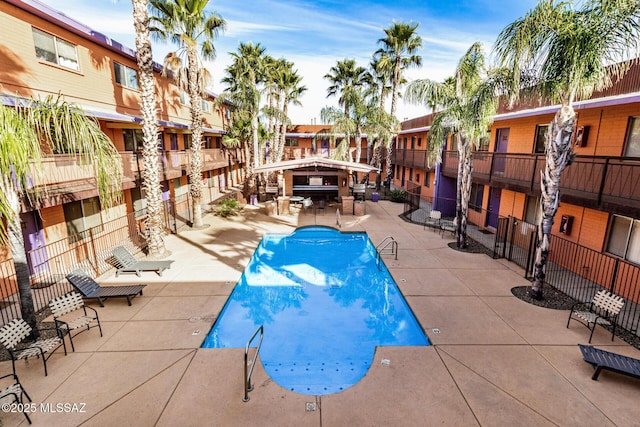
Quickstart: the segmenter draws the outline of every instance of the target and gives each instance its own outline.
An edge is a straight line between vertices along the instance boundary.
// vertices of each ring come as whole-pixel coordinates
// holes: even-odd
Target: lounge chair
[[[0,389],[0,404],[4,409],[6,405],[10,405],[15,404],[16,409],[22,412],[30,425],[32,423],[28,415],[28,411],[24,411],[29,408],[23,401],[23,394],[31,402],[32,400],[20,383],[16,374],[15,373],[6,375],[0,377],[0,381],[11,376],[12,380],[11,384]],[[4,380],[3,383],[7,384]]]
[[[97,299],[101,307],[105,306],[102,301],[108,298],[114,298],[121,297],[126,298],[129,306],[131,306],[131,299],[138,295],[142,295],[142,291],[146,284],[125,286],[109,286],[101,287],[96,281],[90,277],[82,270],[78,269],[66,275],[67,279],[76,290],[86,299]]]
[[[164,270],[170,268],[172,260],[149,261],[143,260],[141,261],[137,259],[123,246],[117,246],[112,251],[113,254],[119,265],[119,266],[116,272],[116,277],[121,273],[129,272],[134,273],[140,278],[142,271],[156,271],[161,277]]]
[[[594,331],[597,324],[608,326],[612,326],[612,341],[614,340],[617,318],[624,304],[623,298],[605,290],[600,290],[589,303],[577,303],[572,306],[567,324],[567,328],[569,328],[569,324],[572,319],[581,323],[590,329],[591,333],[589,339],[590,344]]]
[[[26,321],[21,318],[17,318],[8,323],[0,329],[0,342],[5,346],[11,357],[13,372],[15,375],[15,361],[22,359],[26,360],[30,357],[41,357],[43,362],[45,375],[46,377],[48,374],[46,362],[55,351],[62,346],[66,355],[67,354],[65,342],[59,335],[51,338],[40,339],[22,346],[18,346],[24,343],[31,334],[33,330]],[[45,353],[49,353],[46,357],[45,358]]]
[[[592,365],[596,369],[591,379],[596,381],[602,370],[609,370],[620,374],[629,376],[640,379],[640,360],[614,353],[589,346],[578,344],[583,356],[584,360]]]
[[[442,217],[441,211],[435,210],[431,210],[428,217],[425,219],[424,226],[423,228],[426,229],[428,227],[440,230],[441,217]]]
[[[93,327],[98,327],[100,332],[100,336],[103,336],[100,322],[97,311],[94,308],[85,306],[82,296],[76,292],[71,292],[49,302],[49,306],[53,316],[56,327],[60,332],[60,336],[64,339],[63,331],[68,335],[72,347],[72,351],[75,351],[72,331],[78,329],[83,329],[75,334],[76,335],[84,330],[88,330]],[[91,326],[95,321],[96,325]],[[88,313],[87,309],[91,310]]]

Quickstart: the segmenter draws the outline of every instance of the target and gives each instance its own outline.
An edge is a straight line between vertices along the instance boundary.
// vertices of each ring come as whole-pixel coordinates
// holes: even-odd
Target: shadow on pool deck
[[[143,295],[127,306],[126,301],[110,300],[99,310],[105,337],[92,330],[75,338],[76,353],[54,355],[48,362],[49,376],[44,378],[40,361],[16,364],[19,378],[37,406],[32,418],[35,426],[104,425],[169,426],[252,425],[279,426],[339,426],[346,425],[419,426],[439,424],[457,426],[536,425],[637,425],[640,414],[637,404],[640,381],[612,373],[603,373],[597,381],[591,381],[592,367],[583,361],[576,344],[588,341],[588,331],[579,325],[566,329],[567,311],[546,309],[528,304],[511,295],[510,288],[527,284],[518,268],[503,260],[494,260],[483,254],[460,253],[446,246],[452,240],[399,219],[402,204],[366,202],[367,216],[342,216],[343,230],[367,231],[375,245],[390,234],[399,242],[399,259],[383,258],[433,345],[429,347],[379,347],[367,375],[357,385],[340,393],[318,397],[291,393],[270,380],[258,362],[253,376],[255,387],[248,402],[242,402],[243,349],[199,349],[204,339],[264,232],[287,232],[299,225],[321,224],[335,226],[336,216],[330,209],[323,215],[266,216],[261,208],[248,205],[241,216],[226,220],[207,216],[208,228],[169,236],[165,239],[175,261],[162,277],[146,272],[140,281],[148,284]],[[598,326],[592,344],[634,357],[639,352]],[[76,403],[83,412],[41,412],[40,403]],[[27,424],[22,414],[1,413],[3,427]],[[103,285],[137,283],[136,277],[102,278]],[[1,373],[11,372],[11,362],[0,362]]]

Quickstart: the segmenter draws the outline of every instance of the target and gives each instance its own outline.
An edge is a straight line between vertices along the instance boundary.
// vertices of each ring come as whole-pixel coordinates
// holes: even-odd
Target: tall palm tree
[[[382,51],[377,51],[374,55],[369,65],[373,79],[373,85],[378,87],[379,93],[379,109],[384,110],[387,97],[392,88],[390,84],[392,78],[393,68],[391,63]],[[380,170],[382,160],[380,148],[382,144],[376,144],[376,148],[374,151],[374,146],[375,142],[373,138],[368,138],[368,144],[367,163],[377,166]],[[387,141],[391,141],[391,136]]]
[[[190,163],[190,194],[192,198],[193,220],[193,227],[202,227],[202,168],[203,164],[202,153],[202,96],[210,80],[209,72],[204,68],[202,60],[214,60],[216,52],[213,41],[225,27],[226,23],[217,13],[209,13],[204,10],[209,0],[149,0],[151,7],[151,33],[162,40],[170,40],[179,47],[178,51],[169,53],[165,58],[164,73],[171,72],[176,79],[180,88],[186,88],[189,95],[190,102],[192,137]]]
[[[236,95],[242,93],[242,108],[244,108],[250,113],[252,136],[253,166],[260,166],[259,122],[260,102],[261,98],[260,91],[260,85],[264,82],[265,76],[266,57],[265,55],[266,49],[258,43],[254,45],[251,41],[246,43],[241,42],[237,51],[230,54],[234,62],[225,69],[226,74],[222,81],[228,85],[227,92],[236,93]],[[253,173],[251,173],[249,178],[253,180]]]
[[[9,243],[15,268],[19,294],[22,318],[35,329],[36,323],[35,311],[29,279],[29,274],[20,218],[21,204],[24,203],[38,210],[40,200],[46,193],[46,188],[32,188],[39,182],[42,171],[42,158],[50,153],[65,153],[76,156],[95,165],[96,171],[96,182],[102,206],[108,208],[119,204],[121,200],[122,164],[119,154],[108,137],[102,132],[97,121],[85,115],[80,109],[65,102],[59,98],[48,98],[43,101],[30,101],[27,105],[14,108],[0,105],[0,200],[0,212],[7,222],[0,221],[0,243]]]
[[[391,68],[393,71],[391,75],[391,100],[390,115],[395,116],[399,91],[404,82],[403,75],[403,71],[414,66],[419,67],[422,63],[422,58],[415,53],[422,47],[422,39],[417,33],[418,24],[393,22],[391,26],[384,30],[386,36],[378,41],[383,47],[376,52],[383,67]],[[392,169],[392,154],[393,149],[390,137],[386,144],[387,149],[386,158],[386,174],[388,180],[391,175]]]
[[[408,86],[404,96],[408,101],[420,103],[431,108],[438,105],[443,108],[434,119],[428,135],[429,153],[430,160],[440,162],[440,154],[448,134],[453,135],[458,151],[459,162],[458,169],[456,214],[457,222],[457,245],[462,248],[466,247],[466,232],[468,208],[471,191],[472,159],[472,149],[479,146],[483,137],[487,134],[497,107],[497,88],[502,86],[505,78],[504,70],[487,70],[481,44],[475,42],[460,60],[454,76],[441,83],[426,79],[413,81]]]
[[[282,99],[282,119],[280,122],[280,128],[277,134],[279,138],[276,138],[277,144],[277,149],[275,157],[275,161],[282,161],[286,139],[286,131],[290,123],[288,116],[288,109],[290,104],[297,105],[301,105],[299,98],[307,91],[307,87],[301,84],[303,79],[293,67],[293,64],[288,63],[289,66],[283,69],[279,75],[278,84]]]
[[[146,221],[146,229],[148,230],[147,243],[149,254],[162,257],[166,252],[163,237],[164,226],[162,216],[162,194],[160,168],[157,138],[158,133],[157,122],[155,88],[155,81],[153,73],[153,59],[149,28],[148,4],[147,0],[132,0],[135,33],[136,53],[140,79],[143,144],[143,160],[142,185],[146,201],[147,216]]]
[[[355,59],[345,59],[337,62],[323,78],[329,80],[330,85],[327,89],[327,97],[338,95],[338,103],[343,107],[345,115],[348,115],[349,105],[348,97],[350,91],[363,87],[372,83],[372,76],[366,68],[356,65]]]
[[[541,203],[542,215],[538,229],[538,242],[536,251],[534,280],[529,295],[540,300],[543,296],[543,287],[551,230],[560,200],[559,186],[562,172],[571,162],[574,156],[571,144],[576,118],[573,104],[575,100],[588,98],[593,92],[611,86],[612,78],[622,76],[628,69],[630,64],[628,60],[639,56],[640,24],[640,3],[636,0],[585,0],[576,7],[571,1],[540,0],[536,7],[501,31],[495,45],[495,51],[504,65],[515,72],[517,78],[520,74],[535,75],[538,79],[533,92],[537,95],[549,98],[561,104],[548,129],[546,151],[546,162],[541,181]],[[513,84],[516,90],[520,84],[516,77]]]

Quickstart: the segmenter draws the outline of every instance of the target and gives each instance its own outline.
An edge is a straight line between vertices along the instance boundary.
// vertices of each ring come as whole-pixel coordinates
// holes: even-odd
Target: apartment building
[[[103,132],[110,138],[120,154],[124,173],[122,185],[125,203],[107,211],[101,208],[97,194],[93,167],[67,155],[53,154],[44,160],[44,181],[33,184],[46,189],[46,196],[39,210],[24,205],[22,216],[26,249],[31,258],[31,274],[55,268],[47,259],[54,255],[35,249],[63,240],[68,249],[78,243],[69,237],[107,223],[115,218],[134,217],[137,228],[143,223],[145,203],[140,177],[142,140],[139,84],[135,51],[34,0],[8,0],[0,2],[0,54],[4,61],[0,74],[0,96],[4,105],[13,105],[27,99],[61,95],[65,101],[79,106],[89,115],[97,119]],[[190,216],[188,189],[191,139],[189,97],[173,81],[161,75],[161,66],[155,65],[157,104],[159,161],[162,165],[163,183],[163,198],[167,207],[167,226],[176,227],[176,221],[186,222]],[[241,179],[241,153],[223,148],[221,140],[230,119],[226,107],[214,107],[215,94],[209,92],[202,101],[204,114],[203,179],[205,183],[204,204],[215,198],[219,193]],[[1,259],[10,257],[5,251]],[[12,292],[5,289],[2,296]]]
[[[576,252],[594,257],[590,259],[573,256],[574,260],[558,260],[568,250],[552,245],[551,262],[561,263],[575,273],[599,285],[618,291],[628,298],[638,301],[640,262],[640,66],[636,62],[625,76],[608,89],[594,94],[591,98],[576,102],[577,122],[573,137],[573,146],[576,156],[572,164],[563,171],[560,184],[561,200],[552,231],[558,245],[570,243]],[[471,224],[485,234],[500,234],[500,220],[508,218],[511,224],[518,224],[510,233],[526,235],[526,247],[535,237],[535,225],[539,221],[540,173],[545,164],[545,141],[547,128],[559,106],[531,103],[510,109],[503,104],[494,118],[489,138],[473,152],[473,180],[468,219]],[[393,186],[404,188],[420,199],[423,207],[441,210],[444,216],[454,217],[458,166],[458,154],[450,139],[446,144],[440,164],[428,164],[427,141],[433,114],[404,122],[395,142]],[[633,285],[633,294],[618,288],[614,276],[634,272],[624,282]],[[605,267],[595,264],[594,258],[614,260]]]

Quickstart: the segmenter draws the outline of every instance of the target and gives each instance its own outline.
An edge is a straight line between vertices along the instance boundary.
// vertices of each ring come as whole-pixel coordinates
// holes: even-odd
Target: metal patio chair
[[[68,335],[72,347],[72,351],[75,351],[73,340],[73,336],[78,334],[93,327],[98,327],[101,337],[103,336],[100,322],[97,311],[94,308],[85,306],[82,296],[76,292],[71,292],[49,302],[49,306],[53,316],[56,327],[60,332],[60,336],[64,339],[64,331]],[[71,334],[73,330],[82,329],[75,334]],[[95,325],[91,326],[95,321]]]

